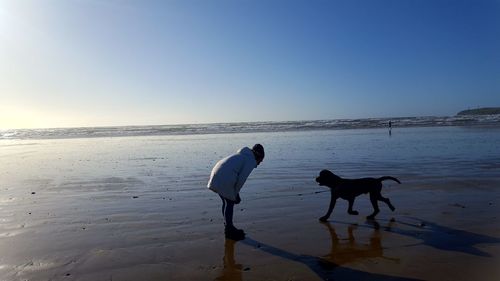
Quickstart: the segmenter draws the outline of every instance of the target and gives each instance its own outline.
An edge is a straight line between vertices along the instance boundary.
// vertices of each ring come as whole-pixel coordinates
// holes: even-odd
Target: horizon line
[[[159,124],[148,124],[140,125],[136,124],[132,125],[108,125],[86,126],[71,126],[49,127],[41,127],[19,128],[0,128],[0,131],[19,130],[38,130],[61,129],[69,129],[92,128],[107,128],[130,127],[145,127],[174,126],[204,125],[227,124],[259,123],[268,123],[291,122],[307,122],[322,121],[345,120],[358,120],[381,119],[399,119],[408,118],[431,117],[450,117],[459,116],[456,114],[454,115],[431,115],[409,116],[376,117],[352,118],[338,118],[316,119],[288,120],[277,120],[269,121],[271,120],[249,121],[239,121],[219,122],[181,123]]]

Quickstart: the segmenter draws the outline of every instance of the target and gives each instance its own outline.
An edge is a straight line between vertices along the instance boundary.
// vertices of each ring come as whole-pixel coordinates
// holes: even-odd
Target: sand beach
[[[154,136],[25,140],[7,140],[0,144],[0,280],[437,280],[500,280],[500,152],[497,147],[500,139],[500,130],[493,128],[472,129],[452,128],[401,128],[388,135],[386,130],[349,130],[172,136]],[[247,239],[237,242],[224,240],[220,198],[206,188],[209,172],[216,161],[239,148],[257,142],[263,143],[267,153],[265,161],[252,173],[241,193],[243,201],[235,210],[235,224],[246,231]],[[322,168],[331,169],[346,177],[380,176],[389,175],[400,178],[402,185],[385,181],[383,194],[390,198],[397,210],[393,212],[384,206],[374,222],[364,219],[371,211],[368,197],[359,197],[354,205],[361,215],[347,215],[347,202],[339,201],[328,224],[317,221],[328,208],[329,194],[314,182],[314,178]]]

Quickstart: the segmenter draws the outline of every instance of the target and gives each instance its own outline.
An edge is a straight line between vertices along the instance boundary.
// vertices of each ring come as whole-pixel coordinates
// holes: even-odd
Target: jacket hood
[[[250,148],[246,147],[244,147],[239,150],[238,149],[238,154],[244,155],[246,157],[253,163],[254,163],[254,168],[258,167],[257,166],[257,163],[253,152]]]
[[[254,157],[253,152],[250,148],[246,147],[244,147],[242,148],[236,152],[240,154],[247,155],[247,156],[249,155],[253,157]]]

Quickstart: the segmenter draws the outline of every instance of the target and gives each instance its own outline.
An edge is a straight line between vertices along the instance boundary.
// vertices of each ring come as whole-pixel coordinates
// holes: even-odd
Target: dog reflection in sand
[[[383,250],[379,223],[370,219],[367,223],[374,227],[370,237],[368,243],[358,243],[355,238],[354,232],[358,225],[352,225],[352,224],[347,227],[347,239],[342,239],[338,236],[334,227],[329,222],[322,223],[329,231],[331,239],[331,246],[330,253],[321,257],[320,262],[323,267],[332,268],[362,260],[372,258],[382,258],[393,261],[399,262],[399,259],[387,257],[383,256]],[[392,222],[391,222],[385,227],[390,229]]]

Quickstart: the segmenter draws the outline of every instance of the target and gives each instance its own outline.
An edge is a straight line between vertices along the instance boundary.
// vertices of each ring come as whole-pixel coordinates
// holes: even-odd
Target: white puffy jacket
[[[254,155],[251,149],[247,147],[244,147],[235,154],[229,156],[217,162],[212,171],[207,187],[225,198],[230,200],[235,201],[240,190],[253,169],[257,167],[257,163]]]

